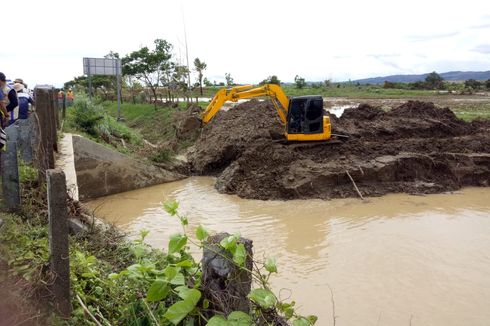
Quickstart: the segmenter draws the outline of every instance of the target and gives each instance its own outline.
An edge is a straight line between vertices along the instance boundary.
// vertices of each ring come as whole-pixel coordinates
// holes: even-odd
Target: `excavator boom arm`
[[[266,84],[255,88],[251,85],[239,86],[228,89],[223,88],[218,91],[202,114],[202,122],[205,124],[211,120],[221,108],[225,102],[229,101],[236,102],[240,99],[246,99],[266,96],[270,98],[276,109],[283,124],[286,124],[289,104],[289,99],[279,85],[271,84]]]

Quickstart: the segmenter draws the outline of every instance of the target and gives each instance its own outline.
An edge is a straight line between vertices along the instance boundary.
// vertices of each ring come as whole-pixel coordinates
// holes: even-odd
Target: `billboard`
[[[84,74],[89,75],[121,75],[121,59],[92,58],[83,58],[83,66]]]

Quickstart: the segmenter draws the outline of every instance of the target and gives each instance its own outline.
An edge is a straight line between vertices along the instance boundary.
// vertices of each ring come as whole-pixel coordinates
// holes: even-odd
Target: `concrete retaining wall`
[[[162,183],[174,181],[184,178],[184,176],[177,173],[161,169],[144,162],[139,161],[80,136],[73,135],[73,145],[74,161],[78,185],[79,199],[82,201],[117,193],[128,191]]]

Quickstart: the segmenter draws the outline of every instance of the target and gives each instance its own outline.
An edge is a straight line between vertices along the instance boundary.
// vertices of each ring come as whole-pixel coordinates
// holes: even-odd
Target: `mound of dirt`
[[[345,142],[337,141],[285,144],[282,140],[283,128],[271,103],[267,102],[249,101],[227,111],[221,111],[202,131],[194,151],[188,156],[192,172],[201,175],[218,175],[216,186],[220,192],[237,194],[242,197],[260,199],[329,198],[358,196],[354,182],[364,196],[376,196],[390,192],[431,193],[457,189],[463,186],[488,186],[490,182],[490,121],[484,120],[468,123],[458,119],[449,108],[437,108],[433,103],[410,101],[386,112],[379,108],[363,104],[356,108],[346,110],[340,118],[331,117],[333,133],[347,135],[350,139]]]

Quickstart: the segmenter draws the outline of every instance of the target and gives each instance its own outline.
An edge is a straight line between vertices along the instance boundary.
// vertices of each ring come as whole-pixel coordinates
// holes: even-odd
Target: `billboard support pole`
[[[88,77],[89,93],[89,99],[92,100],[92,84],[91,77],[90,62],[87,67],[88,69]]]
[[[117,99],[118,115],[117,120],[120,121],[121,119],[121,82],[120,61],[118,58],[116,61],[116,70],[117,90]]]

